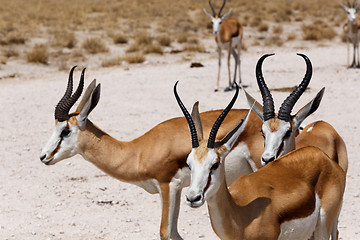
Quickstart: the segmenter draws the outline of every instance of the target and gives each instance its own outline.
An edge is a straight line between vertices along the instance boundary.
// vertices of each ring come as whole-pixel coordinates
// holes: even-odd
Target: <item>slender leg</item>
[[[356,67],[359,68],[360,67],[359,54],[359,37],[357,34],[356,41],[356,46],[357,58]]]
[[[234,79],[233,77],[232,87],[235,87],[234,84],[236,82],[236,78],[238,63],[238,58],[239,60],[238,55],[236,52],[234,48],[232,48],[232,54],[234,58],[235,62]]]
[[[218,70],[217,81],[216,86],[214,90],[215,92],[218,91],[219,85],[220,72],[221,66],[221,48],[222,47],[218,46]]]
[[[230,66],[230,60],[232,48],[231,40],[229,43],[228,50],[227,62],[228,70],[229,85],[228,86],[225,90],[226,91],[231,91],[232,89],[231,75]]]
[[[346,37],[347,51],[347,68],[349,68],[349,39],[347,35]]]
[[[176,181],[170,183],[170,206],[169,217],[171,224],[170,229],[171,235],[171,239],[176,240],[183,240],[183,239],[178,232],[177,225],[179,214],[180,205],[181,193],[182,187],[181,189],[181,184],[180,180],[174,180]]]
[[[169,195],[169,183],[160,183],[160,187],[162,203],[162,213],[160,229],[160,239],[163,240],[169,240],[170,238],[170,234],[169,227],[170,229],[169,216],[169,206],[170,202]]]
[[[239,77],[239,85],[243,84],[242,83],[241,76],[241,46],[242,48],[241,44],[241,40],[240,38],[238,45],[238,61]]]
[[[356,61],[355,63],[356,59],[355,60],[356,52],[356,43],[354,38],[353,47],[353,61],[351,67],[356,68]]]

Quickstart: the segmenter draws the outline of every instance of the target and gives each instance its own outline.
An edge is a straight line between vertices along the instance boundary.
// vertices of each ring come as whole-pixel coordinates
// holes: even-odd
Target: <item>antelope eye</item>
[[[60,137],[62,138],[68,136],[70,132],[71,132],[69,128],[66,127],[66,129],[65,127],[61,133]]]
[[[220,162],[215,162],[217,163],[213,164],[210,170],[212,171],[215,170],[220,166]]]

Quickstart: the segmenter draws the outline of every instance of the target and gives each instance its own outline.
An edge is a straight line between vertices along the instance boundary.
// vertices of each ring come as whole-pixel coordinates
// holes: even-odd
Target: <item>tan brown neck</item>
[[[208,207],[209,212],[212,226],[217,235],[222,239],[244,239],[244,230],[249,221],[248,219],[252,216],[251,212],[245,207],[240,206],[235,203],[227,187],[225,179],[224,179],[216,194],[213,196],[207,199]]]
[[[80,132],[78,139],[78,146],[80,149],[81,155],[86,159],[108,174],[118,179],[125,181],[138,181],[143,180],[138,168],[139,164],[139,156],[136,155],[134,149],[138,146],[133,142],[120,142],[101,130],[88,120],[85,130]]]

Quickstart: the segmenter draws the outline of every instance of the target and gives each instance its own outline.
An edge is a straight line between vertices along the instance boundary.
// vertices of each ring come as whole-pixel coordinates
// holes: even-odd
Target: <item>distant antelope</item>
[[[115,178],[141,187],[151,194],[160,193],[162,200],[162,211],[160,229],[161,239],[182,239],[177,230],[177,222],[179,214],[181,188],[188,186],[190,181],[190,172],[186,163],[186,157],[191,152],[190,136],[185,117],[173,118],[159,124],[141,136],[129,142],[118,141],[96,126],[87,117],[98,104],[100,97],[100,84],[96,85],[95,80],[89,85],[75,112],[69,113],[72,107],[80,97],[83,89],[85,68],[82,72],[77,90],[72,95],[74,66],[70,72],[66,92],[55,108],[55,127],[51,136],[41,152],[40,159],[45,165],[52,165],[62,160],[79,154],[85,159]],[[227,178],[229,183],[235,180],[238,176],[252,172],[254,163],[252,159],[259,159],[263,150],[263,141],[260,131],[262,122],[255,113],[250,115],[251,122],[250,127],[245,129],[245,133],[228,157]],[[221,139],[249,110],[234,109],[228,115],[217,135]],[[213,122],[223,110],[216,110],[201,113],[204,134],[209,134]],[[259,142],[259,146],[253,146],[251,142]],[[198,112],[197,103],[193,108]]]
[[[234,87],[234,83],[236,80],[237,66],[239,70],[239,83],[241,83],[241,74],[240,65],[241,61],[240,58],[242,38],[243,34],[243,30],[241,24],[235,18],[231,18],[225,19],[230,13],[232,9],[231,9],[221,17],[221,13],[225,5],[226,0],[224,0],[222,5],[217,15],[216,14],[210,0],[209,0],[209,4],[212,11],[212,15],[204,9],[205,14],[210,17],[212,22],[213,28],[213,33],[215,36],[215,40],[217,44],[218,52],[218,72],[216,85],[214,90],[218,92],[220,75],[221,63],[221,53],[222,49],[227,49],[228,53],[227,56],[227,60],[229,80],[229,86],[224,91],[230,91]],[[230,55],[232,54],[235,60],[235,65],[234,76],[233,81],[231,81],[230,60]],[[235,50],[237,47],[237,52]]]
[[[204,140],[201,126],[200,117],[195,115],[193,119],[179,100],[179,105],[188,121],[192,139],[192,150],[187,159],[187,163],[191,171],[191,183],[186,195],[186,203],[192,207],[201,207],[206,199],[213,229],[220,239],[224,240],[243,239],[251,240],[266,239],[294,240],[303,239],[308,239],[314,234],[314,239],[328,240],[331,232],[338,226],[336,220],[340,213],[345,185],[345,172],[322,151],[314,147],[308,147],[292,152],[251,174],[240,177],[228,188],[225,177],[226,157],[233,147],[238,138],[242,134],[249,119],[249,114],[236,124],[221,141],[215,141],[218,130],[235,101],[235,97],[230,103],[215,121],[208,139]]]
[[[347,68],[352,67],[350,68],[360,67],[359,52],[360,29],[360,20],[358,15],[359,9],[360,9],[358,0],[354,1],[353,4],[350,4],[349,0],[347,1],[347,5],[346,7],[343,3],[339,3],[344,9],[347,15],[347,19],[343,27],[343,30],[346,38],[347,48]],[[349,42],[351,42],[353,46],[353,61],[351,65],[349,65]]]

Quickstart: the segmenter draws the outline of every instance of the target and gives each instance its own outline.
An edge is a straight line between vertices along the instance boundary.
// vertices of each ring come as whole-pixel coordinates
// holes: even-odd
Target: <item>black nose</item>
[[[41,157],[40,155],[40,159],[41,161],[45,159],[46,155],[42,155]]]
[[[275,160],[275,157],[270,157],[272,158],[266,159],[262,158],[262,161],[266,164],[267,164]]]
[[[199,195],[194,198],[189,199],[186,195],[186,200],[191,203],[200,201],[201,199],[201,195]]]

